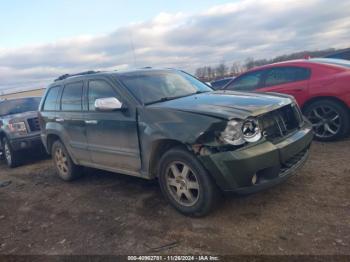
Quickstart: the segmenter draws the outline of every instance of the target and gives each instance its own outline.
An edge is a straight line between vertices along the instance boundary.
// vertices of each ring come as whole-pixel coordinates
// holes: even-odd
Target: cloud
[[[0,89],[24,87],[28,88],[46,85],[59,75],[93,69],[119,69],[148,66],[165,67],[176,67],[193,72],[195,68],[205,64],[216,64],[222,61],[230,62],[243,60],[248,57],[261,58],[270,58],[274,56],[296,51],[322,49],[333,47],[347,47],[350,42],[350,2],[346,0],[340,0],[333,4],[328,1],[322,0],[297,1],[292,0],[244,0],[213,7],[201,13],[192,15],[184,13],[161,13],[149,21],[135,23],[117,29],[109,34],[97,36],[81,36],[70,39],[65,39],[43,45],[12,49],[0,48]]]

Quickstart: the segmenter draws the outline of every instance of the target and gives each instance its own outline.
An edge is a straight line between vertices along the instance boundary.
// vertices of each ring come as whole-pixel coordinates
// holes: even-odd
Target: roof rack
[[[55,78],[54,82],[66,79],[70,77],[79,76],[91,74],[95,74],[101,72],[99,71],[94,71],[90,70],[90,71],[83,72],[75,74],[66,74],[62,75],[56,79]]]

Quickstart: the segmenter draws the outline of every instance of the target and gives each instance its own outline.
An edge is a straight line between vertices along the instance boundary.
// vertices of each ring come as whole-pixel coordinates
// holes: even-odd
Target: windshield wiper
[[[200,94],[210,92],[212,91],[202,91],[204,90],[201,91],[199,90],[194,93],[192,94]]]
[[[184,97],[191,96],[197,94],[205,93],[207,92],[211,92],[209,91],[197,91],[194,93],[192,93],[184,95],[177,96],[171,97],[164,97],[160,99],[146,103],[145,104],[145,105],[149,105],[153,104],[167,101],[176,99]]]
[[[145,103],[145,105],[149,105],[162,102],[173,100],[178,98],[185,97],[183,96],[177,96],[173,97],[164,97],[162,98],[151,102]]]

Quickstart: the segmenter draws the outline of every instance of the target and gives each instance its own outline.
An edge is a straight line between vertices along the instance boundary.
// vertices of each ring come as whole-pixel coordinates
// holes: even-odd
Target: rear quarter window
[[[55,86],[55,87],[50,88],[48,92],[43,106],[43,110],[46,111],[53,111],[57,109],[58,97],[59,92],[60,88],[59,86]]]

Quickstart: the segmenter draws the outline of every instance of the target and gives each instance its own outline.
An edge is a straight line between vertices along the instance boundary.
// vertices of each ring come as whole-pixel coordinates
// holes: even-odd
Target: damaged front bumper
[[[258,144],[245,147],[236,150],[217,153],[198,157],[201,162],[213,177],[220,188],[224,191],[235,192],[241,194],[247,194],[252,193],[266,189],[280,183],[295,173],[306,161],[309,154],[309,150],[313,137],[313,133],[311,125],[306,123],[303,127],[280,142],[275,144],[269,141],[265,141]]]

